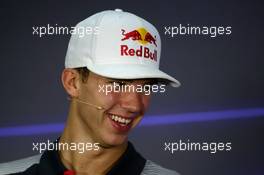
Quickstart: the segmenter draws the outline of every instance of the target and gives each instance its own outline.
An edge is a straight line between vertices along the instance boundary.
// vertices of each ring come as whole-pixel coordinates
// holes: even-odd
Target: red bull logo
[[[126,34],[124,29],[120,30],[122,31],[122,35],[125,37],[121,39],[122,41],[130,39],[135,40],[142,40],[141,35],[139,32],[140,31],[134,30],[127,33]]]
[[[154,37],[152,36],[150,32],[149,32],[144,28],[140,28],[129,32],[127,32],[123,29],[121,30],[124,37],[121,39],[122,41],[130,39],[135,40],[136,40],[140,43],[144,45],[149,43],[150,44],[154,44],[157,48],[156,40],[156,36]]]
[[[133,48],[130,48],[126,45],[121,45],[121,55],[124,56],[134,56],[148,58],[152,60],[157,61],[157,51],[155,48],[152,52],[148,47],[146,47],[143,45],[151,44],[155,45],[157,48],[156,37],[156,36],[153,37],[150,32],[143,28],[140,28],[135,30],[127,32],[123,29],[121,30],[123,37],[121,40],[121,41],[130,40],[139,42],[141,46],[137,49]]]

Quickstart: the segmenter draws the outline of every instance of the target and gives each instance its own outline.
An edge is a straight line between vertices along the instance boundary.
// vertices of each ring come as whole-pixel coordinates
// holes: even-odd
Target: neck
[[[59,150],[60,159],[64,165],[67,169],[73,170],[79,174],[106,174],[115,164],[121,156],[125,151],[127,147],[127,141],[123,144],[117,146],[107,147],[103,147],[97,144],[94,138],[91,137],[91,135],[83,123],[76,115],[72,110],[70,110],[67,122],[64,130],[59,141],[61,143],[68,143],[70,146],[72,143],[77,146],[73,148],[76,150],[69,150],[63,149]]]

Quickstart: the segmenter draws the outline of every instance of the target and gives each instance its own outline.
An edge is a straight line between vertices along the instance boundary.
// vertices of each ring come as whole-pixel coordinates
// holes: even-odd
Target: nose
[[[140,113],[145,110],[144,109],[145,107],[143,94],[136,92],[124,92],[126,93],[122,93],[120,100],[120,106],[128,112],[131,113]]]

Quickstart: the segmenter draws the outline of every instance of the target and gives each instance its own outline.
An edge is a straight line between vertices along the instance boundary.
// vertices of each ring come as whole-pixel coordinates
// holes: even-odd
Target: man
[[[72,35],[69,44],[65,62],[65,68],[62,73],[62,83],[71,101],[69,110],[68,119],[64,130],[61,136],[55,143],[58,144],[84,143],[89,144],[88,149],[81,153],[76,150],[60,148],[57,150],[47,150],[41,155],[36,156],[0,165],[0,174],[19,173],[25,174],[62,175],[78,174],[101,175],[105,174],[110,175],[176,175],[176,172],[166,169],[142,157],[128,140],[128,134],[141,120],[149,104],[150,99],[150,95],[146,93],[153,84],[160,88],[156,83],[161,81],[170,84],[175,87],[181,85],[177,80],[159,70],[161,43],[159,34],[153,25],[141,18],[130,13],[124,12],[119,9],[112,11],[103,11],[92,16],[77,24],[75,32]],[[80,29],[89,29],[90,34],[80,35]]]

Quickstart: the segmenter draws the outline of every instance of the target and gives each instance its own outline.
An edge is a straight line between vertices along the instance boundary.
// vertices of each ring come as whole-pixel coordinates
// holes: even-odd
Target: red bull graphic
[[[157,48],[156,37],[156,36],[153,37],[150,32],[149,32],[144,28],[138,28],[140,29],[136,29],[129,32],[127,32],[123,29],[121,29],[121,30],[123,37],[121,40],[121,41],[130,40],[138,42],[140,45],[140,47],[136,49],[134,48],[129,48],[129,46],[127,45],[121,45],[121,55],[124,56],[134,56],[147,58],[152,60],[157,61],[157,51],[155,48],[152,52],[149,47],[144,47],[144,45],[151,44],[156,46]]]
[[[125,38],[121,39],[123,41],[131,38],[133,40],[142,40],[141,35],[137,30],[134,30],[130,32],[126,33],[125,34],[125,30],[123,28],[122,30],[122,34],[124,37]]]
[[[156,41],[156,37],[155,39],[148,31],[146,35],[145,36],[145,40],[144,38],[145,41],[155,45],[157,47]]]

